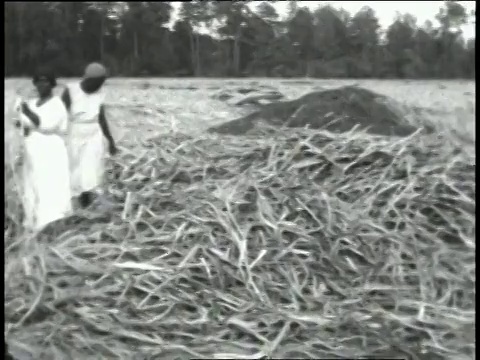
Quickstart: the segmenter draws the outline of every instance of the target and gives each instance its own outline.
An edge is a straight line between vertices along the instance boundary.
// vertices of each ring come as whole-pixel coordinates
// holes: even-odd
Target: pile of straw
[[[12,347],[34,354],[36,359],[111,359],[262,358],[310,358],[389,357],[468,359],[475,355],[475,158],[438,136],[415,134],[407,138],[387,138],[359,132],[336,135],[320,131],[289,129],[269,137],[262,133],[244,137],[231,137],[167,135],[147,141],[136,150],[126,151],[110,163],[103,197],[90,210],[48,227],[34,239],[15,234],[17,216],[13,196],[6,205],[6,229],[5,310],[7,338]]]

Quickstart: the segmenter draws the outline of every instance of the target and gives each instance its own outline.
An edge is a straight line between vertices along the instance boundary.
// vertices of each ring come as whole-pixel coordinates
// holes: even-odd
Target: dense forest
[[[446,1],[438,14],[431,14],[439,22],[437,27],[430,20],[420,26],[411,14],[400,14],[388,28],[381,29],[374,10],[366,6],[354,15],[324,4],[313,10],[300,6],[294,1],[289,1],[287,17],[280,17],[270,1],[221,1],[192,1],[181,3],[176,22],[170,27],[173,7],[167,2],[5,2],[5,76],[23,76],[31,74],[37,66],[48,64],[54,67],[60,76],[78,76],[87,62],[100,61],[107,65],[113,76],[168,76],[233,77],[257,76],[339,78],[381,78],[446,79],[475,77],[475,39],[465,39],[459,29],[464,24],[475,21],[475,13],[468,13],[462,5],[453,1]],[[207,35],[198,29],[210,29]]]

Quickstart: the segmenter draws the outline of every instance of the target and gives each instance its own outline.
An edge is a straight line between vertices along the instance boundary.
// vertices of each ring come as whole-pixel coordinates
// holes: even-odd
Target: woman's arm
[[[22,104],[22,111],[24,115],[30,119],[38,131],[45,133],[62,132],[62,133],[67,131],[68,119],[68,115],[66,107],[60,98],[55,98],[50,100],[50,103],[43,105],[48,107],[46,108],[42,108],[42,112],[38,113],[33,112],[26,103]]]
[[[70,111],[71,105],[71,100],[70,93],[68,88],[69,87],[65,88],[61,96],[62,101],[64,104],[67,110]]]
[[[37,114],[32,111],[26,102],[22,102],[21,106],[21,110],[24,115],[38,128],[40,125],[40,118]]]
[[[105,106],[102,104],[100,108],[99,119],[99,124],[105,137],[109,143],[109,150],[111,155],[114,155],[117,151],[116,147],[115,142],[112,135],[111,134],[105,113]]]

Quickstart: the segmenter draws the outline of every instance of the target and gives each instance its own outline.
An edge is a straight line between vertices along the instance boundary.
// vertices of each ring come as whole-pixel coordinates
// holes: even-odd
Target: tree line
[[[436,17],[439,25],[435,26],[429,21],[419,27],[414,16],[400,13],[389,27],[382,30],[374,10],[366,6],[355,14],[323,4],[312,10],[289,0],[287,17],[281,18],[270,1],[259,2],[245,1],[191,1],[181,3],[177,20],[171,28],[172,6],[167,2],[5,2],[5,76],[23,76],[31,74],[38,66],[48,64],[54,67],[59,76],[77,76],[86,63],[99,60],[108,67],[112,75],[120,76],[281,77],[355,78],[381,78],[446,79],[475,77],[475,39],[464,39],[460,27],[475,18],[475,13],[470,13],[458,2],[446,0]]]

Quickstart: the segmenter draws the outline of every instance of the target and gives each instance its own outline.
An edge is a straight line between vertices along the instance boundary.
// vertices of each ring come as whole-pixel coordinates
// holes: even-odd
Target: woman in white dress
[[[87,207],[94,201],[94,192],[102,183],[104,172],[104,159],[105,151],[104,136],[108,142],[109,154],[113,155],[118,151],[106,120],[105,114],[103,85],[106,79],[106,70],[101,64],[93,63],[86,68],[82,82],[69,84],[62,95],[62,99],[70,114],[70,124],[68,142],[70,160],[72,191],[73,196],[78,196],[79,202],[82,207]]]
[[[25,141],[25,161],[23,165],[23,202],[25,214],[24,224],[27,230],[38,231],[48,224],[67,216],[72,212],[69,161],[65,139],[68,129],[68,113],[61,99],[53,94],[53,90],[56,85],[56,79],[47,69],[36,74],[32,79],[39,96],[29,101],[20,103],[17,110],[20,114],[21,124],[17,121],[17,126],[23,125]]]

